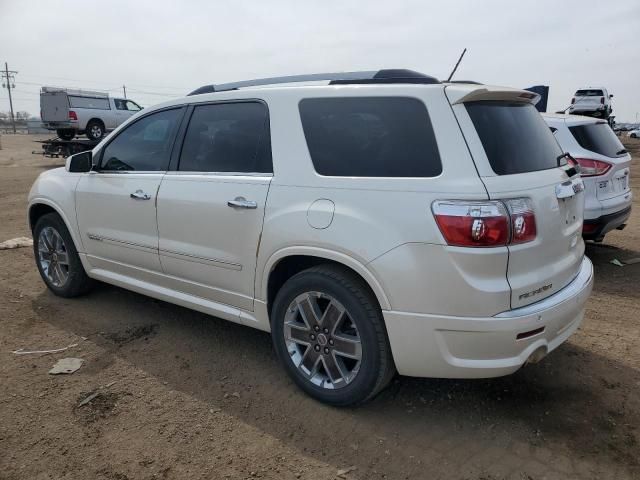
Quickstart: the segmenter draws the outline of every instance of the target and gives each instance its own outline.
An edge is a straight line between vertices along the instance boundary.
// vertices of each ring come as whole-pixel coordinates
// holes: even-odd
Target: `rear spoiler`
[[[536,104],[540,101],[541,97],[537,94],[529,91],[504,87],[483,86],[479,88],[470,88],[472,85],[459,86],[461,85],[447,85],[445,88],[446,93],[452,105],[478,101],[505,101]]]

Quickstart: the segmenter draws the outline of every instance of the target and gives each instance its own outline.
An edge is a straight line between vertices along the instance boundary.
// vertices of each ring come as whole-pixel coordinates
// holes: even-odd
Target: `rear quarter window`
[[[316,172],[326,176],[377,177],[437,177],[443,170],[431,122],[425,104],[418,99],[401,97],[347,97],[342,98],[312,98],[300,100],[299,107],[302,124],[310,155]]]
[[[605,123],[591,123],[593,124],[580,125],[569,127],[571,133],[581,147],[587,150],[612,158],[618,157],[626,154],[626,150],[610,127]]]
[[[498,175],[518,174],[554,168],[560,164],[558,158],[563,152],[553,134],[540,114],[532,104],[498,101],[481,101],[464,104],[482,144],[492,169]]]

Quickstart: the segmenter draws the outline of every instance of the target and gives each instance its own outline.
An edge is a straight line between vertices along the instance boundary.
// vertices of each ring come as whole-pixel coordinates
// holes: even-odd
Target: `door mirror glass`
[[[88,151],[82,152],[71,156],[67,158],[66,163],[66,170],[70,172],[89,172],[92,168],[92,151]]]

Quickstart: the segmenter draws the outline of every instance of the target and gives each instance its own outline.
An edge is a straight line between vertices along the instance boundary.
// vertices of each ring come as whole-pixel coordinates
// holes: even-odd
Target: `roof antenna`
[[[467,50],[465,47],[464,49],[458,60],[453,69],[451,73],[447,79],[447,82],[450,82],[460,63]]]

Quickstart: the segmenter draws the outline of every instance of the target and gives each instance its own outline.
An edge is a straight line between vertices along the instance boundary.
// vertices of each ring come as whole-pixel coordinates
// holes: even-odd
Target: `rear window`
[[[86,97],[72,96],[68,96],[70,107],[75,108],[81,108],[110,110],[109,100],[106,98]]]
[[[626,154],[626,150],[610,127],[605,123],[594,123],[590,124],[569,127],[569,129],[580,146],[585,149],[605,156],[614,158]]]
[[[545,121],[533,105],[529,104],[491,101],[465,103],[465,105],[480,139],[493,171],[499,175],[517,174],[554,168],[558,166],[558,158],[563,152]]]
[[[602,90],[594,89],[586,89],[582,90],[578,90],[575,94],[575,96],[603,96],[603,92]]]
[[[441,162],[430,119],[424,103],[414,98],[396,97],[350,97],[346,98],[313,98],[301,100],[299,107],[303,129],[313,164],[317,173],[328,176],[380,177],[434,177],[442,172]]]

